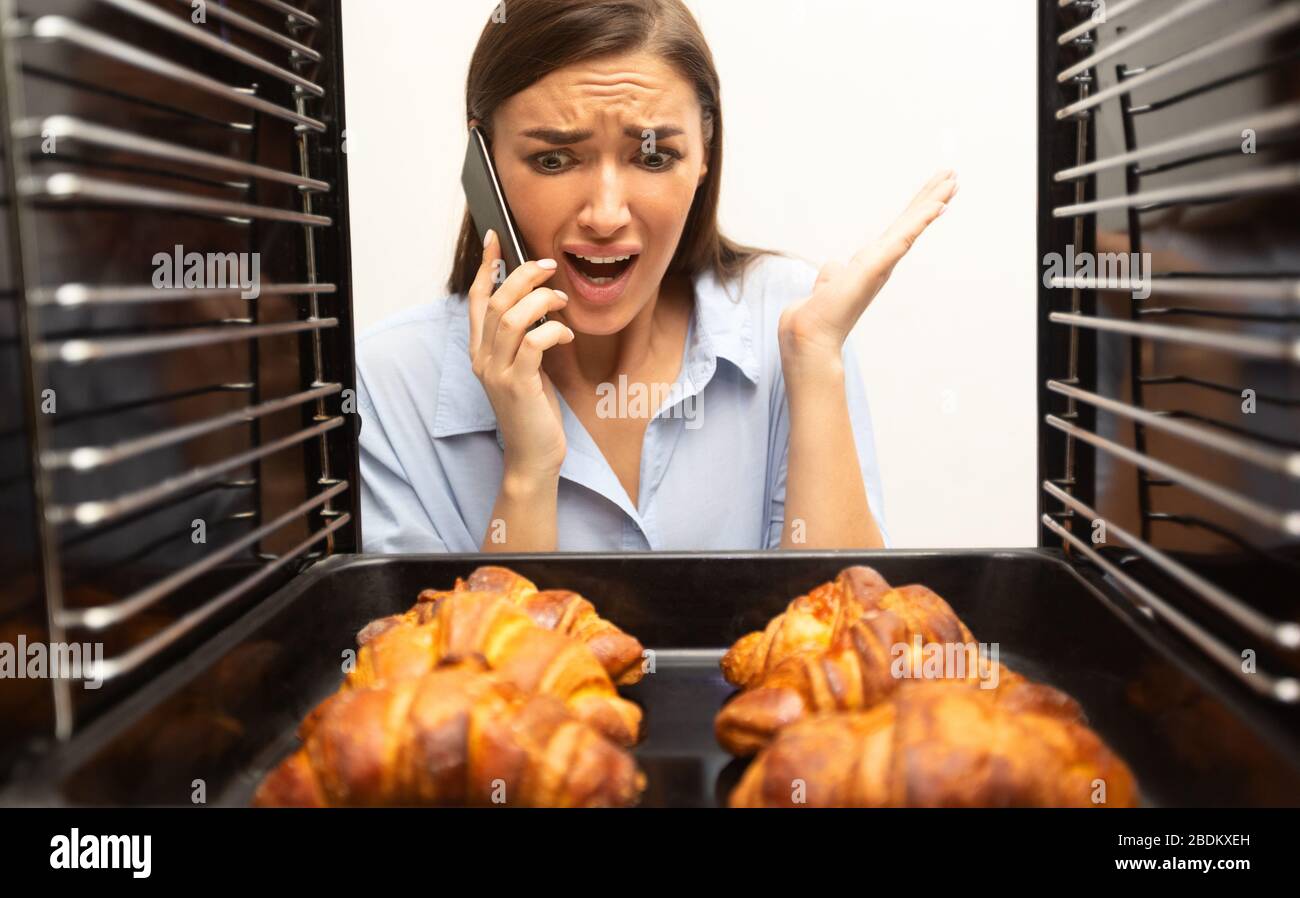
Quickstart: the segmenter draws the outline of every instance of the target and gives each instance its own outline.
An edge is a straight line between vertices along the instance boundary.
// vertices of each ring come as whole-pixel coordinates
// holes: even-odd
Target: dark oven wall
[[[1096,562],[1166,627],[1197,647],[1236,680],[1277,703],[1296,703],[1300,624],[1300,273],[1300,4],[1290,0],[1077,3],[1066,0],[1040,2],[1040,269],[1042,542]]]
[[[355,428],[340,34],[337,2],[253,0],[193,4],[187,0],[24,0],[4,4],[8,37],[4,45],[7,196],[4,325],[5,407],[4,502],[15,532],[6,542],[0,640],[87,646],[83,679],[4,680],[4,717],[17,723],[0,756],[11,756],[25,736],[50,737],[74,731],[220,622],[286,582],[314,558],[357,548]]]

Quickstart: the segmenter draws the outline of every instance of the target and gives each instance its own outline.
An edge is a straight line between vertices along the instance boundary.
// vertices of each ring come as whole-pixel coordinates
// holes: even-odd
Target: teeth
[[[578,258],[594,263],[601,264],[608,264],[631,259],[632,255],[626,255],[614,257],[590,257],[574,254]]]
[[[615,278],[604,276],[603,277],[587,278],[593,284],[601,285],[612,282]]]

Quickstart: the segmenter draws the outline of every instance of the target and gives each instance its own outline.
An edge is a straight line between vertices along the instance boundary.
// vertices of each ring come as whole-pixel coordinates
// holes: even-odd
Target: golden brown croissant
[[[911,602],[895,611],[875,610],[866,613],[840,633],[834,645],[825,651],[800,653],[785,660],[765,676],[757,686],[734,697],[715,717],[715,734],[722,747],[739,756],[751,755],[767,744],[780,729],[814,712],[868,709],[889,696],[898,687],[916,675],[962,681],[973,687],[995,691],[999,700],[1069,719],[1082,720],[1082,710],[1068,695],[1046,686],[1030,683],[1009,668],[983,656],[975,639],[941,598],[923,587],[911,586],[898,591],[910,595]]]
[[[645,652],[639,641],[599,615],[592,603],[577,593],[566,590],[542,590],[525,597],[518,606],[530,616],[537,625],[577,639],[589,647],[617,685],[623,686],[636,684],[644,677]]]
[[[644,653],[640,642],[600,616],[592,603],[577,593],[566,590],[540,590],[530,581],[505,567],[483,566],[472,572],[468,580],[458,578],[452,590],[424,590],[419,594],[416,605],[406,613],[373,621],[358,634],[358,642],[363,645],[380,633],[404,623],[422,623],[429,619],[438,601],[457,592],[471,591],[500,593],[531,617],[538,626],[570,636],[587,644],[617,685],[631,685],[642,680]]]
[[[587,646],[577,640],[537,626],[530,617],[500,593],[452,592],[433,605],[424,624],[395,626],[376,636],[360,648],[354,669],[349,673],[344,687],[353,689],[420,676],[435,668],[443,658],[481,654],[494,671],[523,690],[551,695],[565,703],[576,715],[622,745],[633,745],[639,737],[641,708],[619,696],[607,673]]]
[[[554,630],[584,642],[590,647],[618,685],[630,685],[640,681],[644,675],[642,646],[639,641],[599,615],[591,602],[574,592],[567,590],[538,590],[532,582],[507,568],[496,566],[482,566],[473,571],[467,580],[455,583],[457,591],[503,591],[541,627]]]
[[[721,660],[724,677],[730,683],[741,688],[757,685],[765,674],[786,659],[801,652],[828,648],[846,621],[851,622],[878,604],[879,598],[890,590],[889,584],[873,568],[854,566],[842,570],[835,580],[820,585],[791,601],[784,612],[773,618],[764,630],[750,633],[738,640]]]
[[[818,715],[788,726],[750,764],[730,798],[731,807],[955,807],[1012,806],[1131,807],[1137,802],[1137,787],[1129,770],[1091,730],[1079,723],[1003,704],[994,692],[941,681],[915,681],[869,710]]]
[[[333,806],[509,806],[568,807],[623,806],[635,803],[646,782],[631,756],[572,715],[559,701],[546,695],[527,694],[478,663],[465,660],[418,677],[371,688],[342,691],[325,700],[303,726],[304,745],[271,772],[258,789],[253,802],[258,806],[328,807]]]

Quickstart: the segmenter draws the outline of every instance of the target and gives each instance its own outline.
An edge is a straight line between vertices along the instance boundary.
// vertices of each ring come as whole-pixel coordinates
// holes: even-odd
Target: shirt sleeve
[[[886,548],[894,548],[884,520],[883,488],[876,452],[872,422],[865,388],[851,339],[846,342],[842,355],[846,382],[846,393],[855,445],[869,506]],[[790,432],[788,405],[783,375],[779,374],[774,397],[776,423],[769,453],[768,469],[771,473],[769,487],[769,510],[766,549],[780,549],[785,517],[785,504]]]
[[[776,370],[775,388],[772,393],[772,405],[770,416],[775,423],[769,440],[767,465],[768,477],[767,492],[768,518],[766,524],[766,538],[764,548],[771,550],[780,548],[784,522],[790,429],[784,377],[779,365]]]
[[[375,410],[361,374],[358,369],[358,409],[363,418],[359,441],[359,459],[361,474],[361,504],[363,551],[369,553],[397,553],[446,552],[447,548],[428,516],[406,476],[381,420]]]

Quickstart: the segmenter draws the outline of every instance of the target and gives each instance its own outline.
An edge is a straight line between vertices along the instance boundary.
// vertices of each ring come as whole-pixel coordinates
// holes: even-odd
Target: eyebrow
[[[684,134],[684,129],[673,125],[659,125],[657,126],[645,127],[629,126],[625,128],[623,132],[626,136],[639,140],[643,139],[646,130],[651,131],[656,139],[665,139]]]
[[[555,146],[578,143],[591,138],[594,132],[590,130],[576,130],[568,131],[550,128],[534,128],[521,132],[521,136],[534,138]],[[623,129],[623,135],[638,140],[643,139],[644,131],[652,131],[656,139],[665,139],[684,134],[684,129],[674,125],[661,125],[649,127],[628,126]]]

